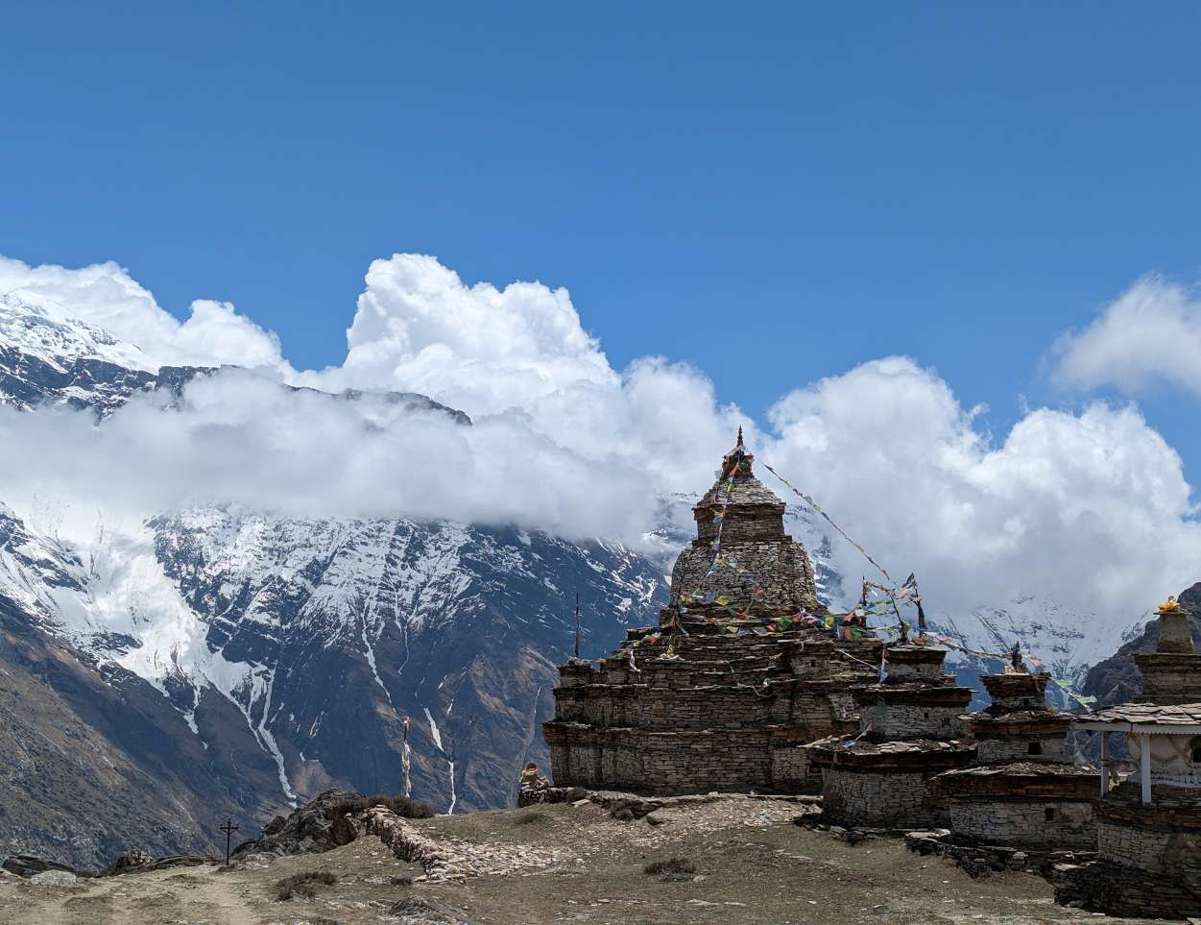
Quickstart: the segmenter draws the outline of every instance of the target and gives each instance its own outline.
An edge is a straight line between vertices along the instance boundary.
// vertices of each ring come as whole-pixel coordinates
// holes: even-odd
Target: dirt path
[[[22,884],[15,889],[0,889],[0,922],[24,922],[51,925],[133,925],[139,923],[186,922],[190,925],[255,925],[266,920],[252,911],[256,899],[249,895],[246,884],[239,884],[227,874],[218,874],[214,866],[207,866],[91,880],[81,880],[72,886],[42,886]]]

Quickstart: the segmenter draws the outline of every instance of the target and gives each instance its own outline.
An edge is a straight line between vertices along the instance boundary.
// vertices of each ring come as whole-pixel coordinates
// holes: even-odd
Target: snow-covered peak
[[[161,365],[135,345],[121,341],[105,330],[72,317],[57,303],[40,296],[11,293],[0,294],[0,348],[9,347],[40,360],[60,372],[65,372],[77,360],[95,360],[138,371],[157,373]]]

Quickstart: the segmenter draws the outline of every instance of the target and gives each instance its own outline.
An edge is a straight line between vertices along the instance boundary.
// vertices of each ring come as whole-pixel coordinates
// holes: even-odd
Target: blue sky
[[[884,354],[905,353],[938,370],[966,404],[988,403],[986,424],[1002,435],[1028,402],[1076,406],[1085,396],[1055,389],[1045,374],[1044,353],[1063,330],[1081,326],[1148,271],[1193,284],[1201,255],[1201,76],[1196,52],[1201,16],[1197,4],[729,4],[193,4],[42,4],[7,8],[0,68],[4,137],[0,150],[0,253],[41,264],[117,260],[181,317],[194,297],[225,299],[282,337],[285,355],[299,368],[338,363],[368,262],[399,250],[434,254],[470,281],[532,279],[568,287],[588,329],[600,337],[615,366],[651,352],[696,363],[716,381],[719,396],[759,415],[786,390]],[[1167,389],[1141,398],[1151,422],[1183,453],[1194,484],[1201,468],[1195,399]]]

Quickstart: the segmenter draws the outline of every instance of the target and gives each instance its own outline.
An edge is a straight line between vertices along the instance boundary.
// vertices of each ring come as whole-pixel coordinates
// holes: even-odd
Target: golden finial
[[[1167,600],[1160,604],[1157,609],[1158,615],[1165,615],[1174,614],[1178,612],[1182,609],[1180,604],[1174,596],[1169,596]]]

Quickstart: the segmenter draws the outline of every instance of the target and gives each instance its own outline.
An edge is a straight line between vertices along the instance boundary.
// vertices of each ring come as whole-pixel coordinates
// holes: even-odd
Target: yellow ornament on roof
[[[1169,596],[1169,598],[1158,606],[1157,613],[1161,615],[1165,615],[1174,614],[1178,612],[1182,609],[1180,604],[1174,596]]]

